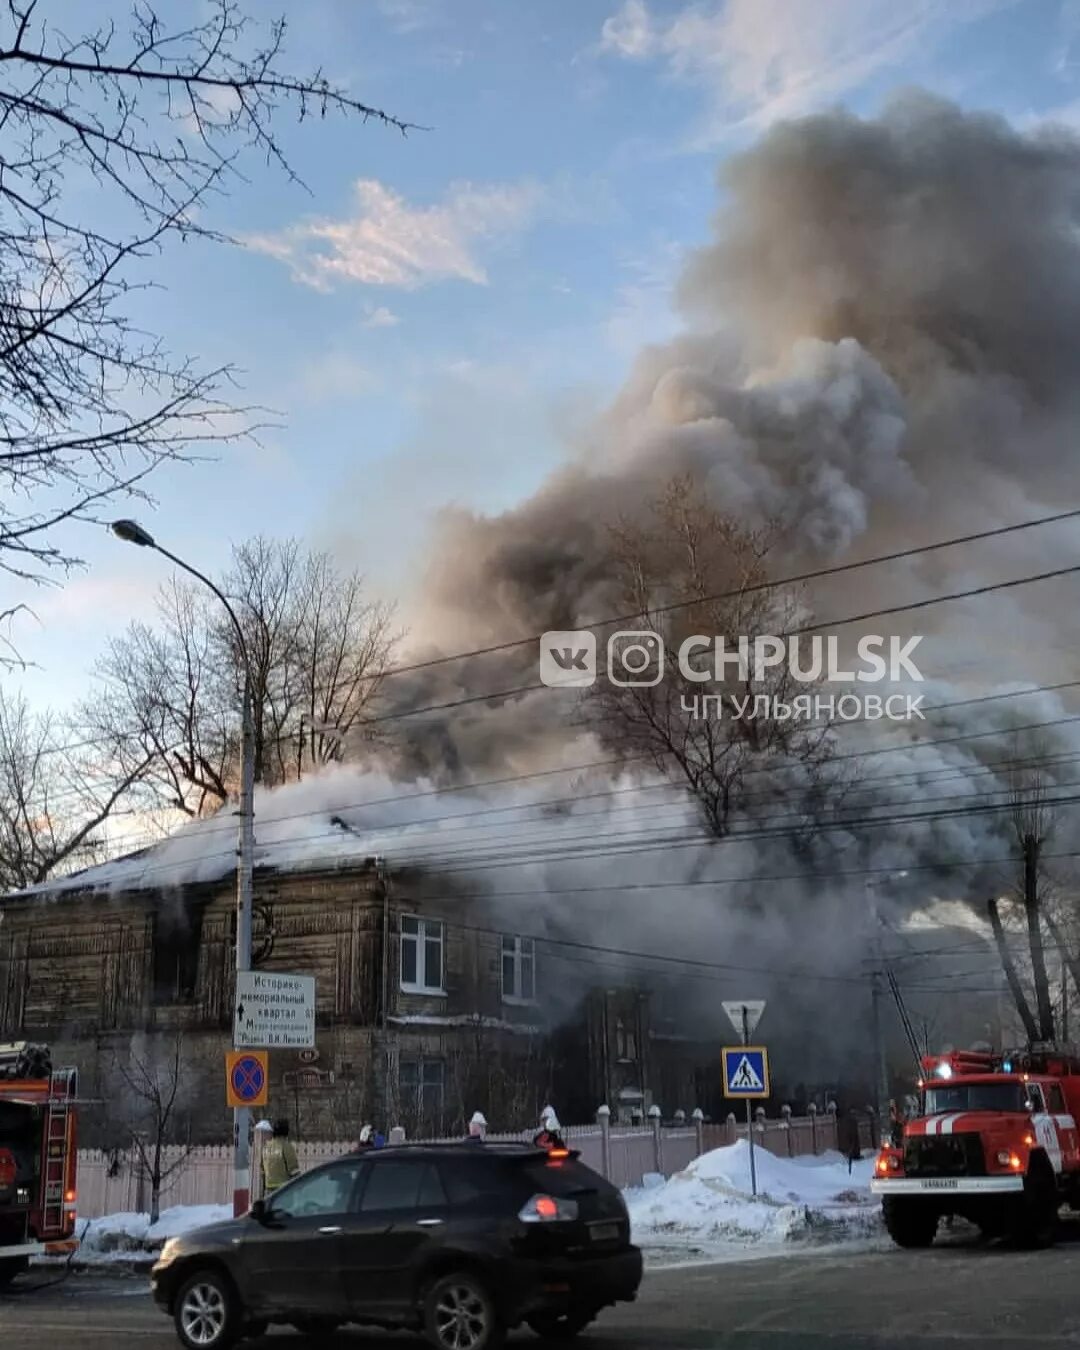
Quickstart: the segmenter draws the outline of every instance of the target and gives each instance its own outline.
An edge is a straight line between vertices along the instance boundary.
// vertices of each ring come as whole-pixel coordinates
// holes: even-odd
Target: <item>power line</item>
[[[955,547],[1080,517],[1080,507],[1032,520],[949,538],[925,545],[895,551],[866,559],[814,569],[778,579],[676,602],[648,610],[652,614],[666,614],[701,605],[801,584],[874,566],[924,555],[946,548]],[[391,676],[419,671],[461,660],[507,651],[538,642],[543,633],[535,633],[530,636],[461,652],[388,668],[383,674]],[[581,623],[579,629],[589,629],[640,620],[641,610],[637,611]],[[1019,585],[1019,580],[1004,585]],[[382,677],[373,673],[370,679]]]
[[[665,614],[700,605],[800,584],[873,566],[905,559],[1080,517],[1080,507],[1031,520],[946,539],[861,560],[820,568],[778,579],[676,602],[649,610],[651,614]],[[909,604],[791,630],[791,636],[917,609],[1049,579],[1080,571],[1080,565],[1014,579],[944,596],[927,598]],[[453,662],[510,650],[538,642],[542,634],[536,633],[526,637],[417,662],[402,664],[359,676],[357,680],[370,681],[432,668]],[[371,725],[415,715],[422,712],[444,710],[545,688],[542,683],[485,695],[477,695],[423,708],[400,711],[358,720],[354,725]],[[640,620],[640,610],[580,624],[582,629]],[[108,744],[98,739],[93,738],[52,749],[48,753]],[[275,741],[295,740],[297,733],[292,733]],[[316,690],[317,695],[331,692],[326,688]]]

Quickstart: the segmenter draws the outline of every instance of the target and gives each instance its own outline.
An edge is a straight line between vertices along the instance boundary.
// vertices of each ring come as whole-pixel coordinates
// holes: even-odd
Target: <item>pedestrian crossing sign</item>
[[[765,1046],[723,1047],[725,1095],[732,1098],[755,1099],[766,1099],[770,1094],[768,1052]]]

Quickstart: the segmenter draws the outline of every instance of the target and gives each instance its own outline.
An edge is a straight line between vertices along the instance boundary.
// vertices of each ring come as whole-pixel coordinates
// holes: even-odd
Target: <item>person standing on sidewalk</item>
[[[271,1139],[264,1145],[262,1153],[262,1163],[265,1195],[270,1196],[299,1173],[300,1169],[294,1145],[289,1137],[289,1125],[287,1120],[281,1119],[274,1123]]]

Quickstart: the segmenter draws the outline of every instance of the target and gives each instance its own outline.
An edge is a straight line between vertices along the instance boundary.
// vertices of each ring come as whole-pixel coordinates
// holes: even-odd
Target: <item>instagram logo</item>
[[[607,672],[609,680],[613,685],[624,687],[651,687],[660,683],[664,672],[664,644],[660,635],[650,630],[624,630],[611,634],[607,647]]]

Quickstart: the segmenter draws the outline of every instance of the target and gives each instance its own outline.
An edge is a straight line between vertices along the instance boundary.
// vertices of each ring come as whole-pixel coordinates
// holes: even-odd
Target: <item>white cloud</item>
[[[644,0],[626,0],[621,9],[604,22],[601,33],[601,49],[628,58],[639,58],[652,54],[656,41],[656,35]]]
[[[299,224],[274,235],[248,236],[248,246],[287,263],[296,279],[317,289],[330,290],[347,283],[414,289],[437,281],[459,279],[483,286],[488,276],[476,253],[478,243],[516,231],[528,223],[544,196],[537,184],[480,186],[464,183],[452,186],[441,204],[413,207],[401,195],[374,179],[361,179],[355,185],[356,209],[352,215],[342,220],[317,220]]]
[[[364,328],[380,328],[396,326],[400,323],[400,317],[388,308],[384,306],[368,307],[367,313],[363,323]]]
[[[600,49],[626,59],[662,59],[670,73],[704,89],[710,113],[701,139],[711,141],[740,124],[761,125],[781,117],[799,116],[833,102],[864,85],[873,76],[929,51],[947,32],[1017,2],[1013,0],[878,0],[726,0],[722,3],[691,4],[663,24],[651,16],[644,0],[624,0],[622,7],[603,24]]]

